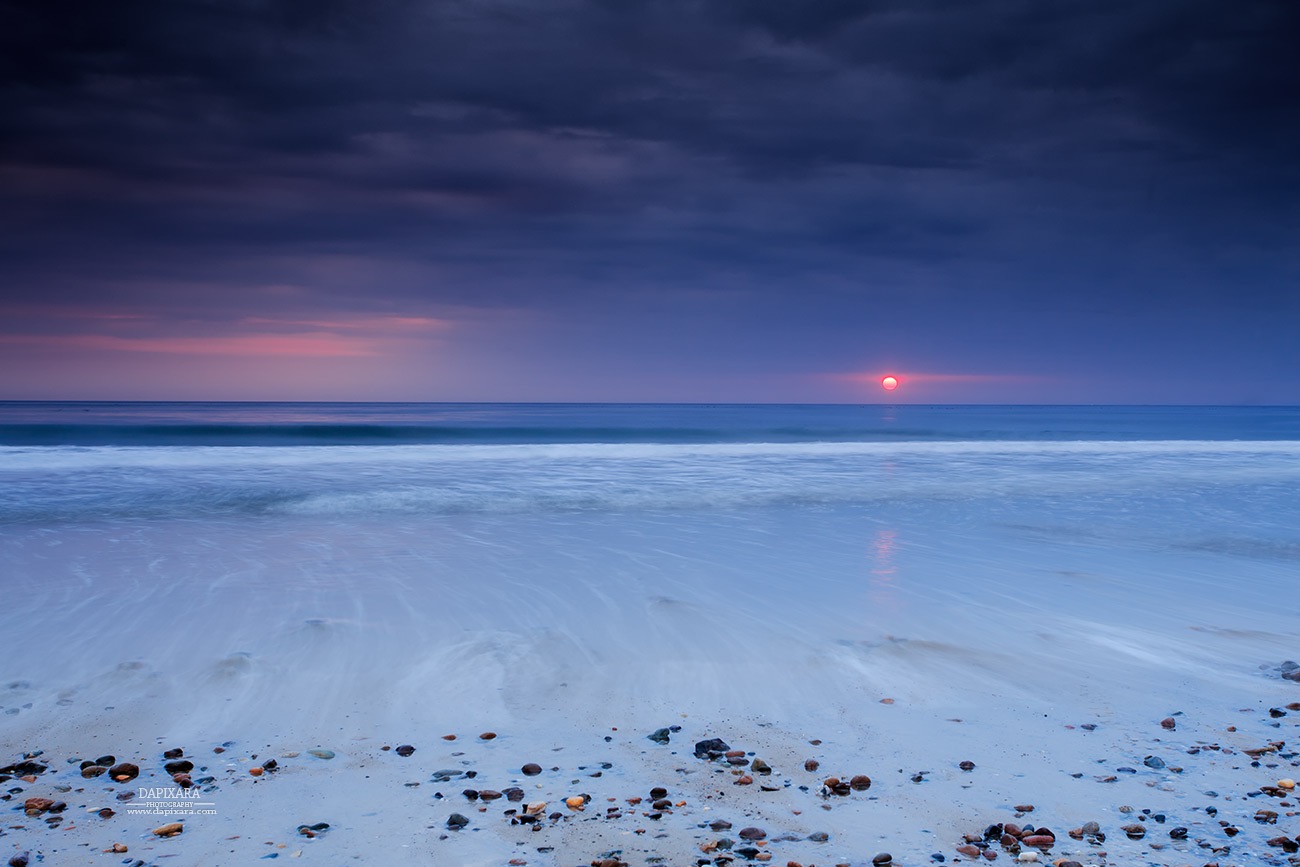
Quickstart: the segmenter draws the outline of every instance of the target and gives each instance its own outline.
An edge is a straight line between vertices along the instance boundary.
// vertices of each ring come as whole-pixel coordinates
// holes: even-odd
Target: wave
[[[696,444],[604,443],[505,445],[394,445],[341,449],[330,447],[0,447],[0,522],[47,522],[135,518],[149,519],[220,516],[437,514],[740,508],[753,506],[903,502],[945,502],[1003,497],[1055,497],[1071,495],[1227,492],[1246,486],[1285,492],[1300,483],[1300,442],[1002,442],[864,443],[718,443]]]

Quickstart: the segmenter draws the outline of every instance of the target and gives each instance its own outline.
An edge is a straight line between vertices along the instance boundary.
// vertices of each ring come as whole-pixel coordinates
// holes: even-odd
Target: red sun
[[[898,378],[892,375],[886,375],[881,380],[881,384],[884,389],[888,391],[892,391],[896,389],[899,384]]]

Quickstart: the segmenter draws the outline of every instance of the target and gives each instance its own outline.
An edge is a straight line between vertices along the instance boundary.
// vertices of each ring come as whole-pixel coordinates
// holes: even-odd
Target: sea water
[[[10,403],[0,405],[0,631],[0,743],[8,754],[45,742],[83,750],[112,736],[300,745],[490,729],[583,733],[648,730],[689,719],[697,736],[756,726],[839,739],[850,748],[920,765],[940,737],[990,763],[1034,752],[1014,730],[1042,726],[1029,740],[1054,750],[1052,773],[1122,760],[1132,721],[1188,711],[1217,731],[1237,713],[1287,698],[1275,666],[1300,654],[1300,408]],[[1118,727],[1105,749],[1053,741],[1048,733],[1087,723]],[[883,698],[907,716],[884,717]]]

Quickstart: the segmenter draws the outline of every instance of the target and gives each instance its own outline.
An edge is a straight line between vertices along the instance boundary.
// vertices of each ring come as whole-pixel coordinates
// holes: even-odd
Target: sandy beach
[[[1298,658],[1292,535],[1294,443],[922,443],[271,448],[22,449],[10,454],[0,546],[6,568],[4,623],[10,649],[0,662],[0,756],[8,813],[0,848],[15,863],[209,865],[292,858],[314,863],[469,865],[708,864],[748,861],[809,865],[925,864],[988,860],[1094,865],[1289,865],[1300,826],[1294,790],[1300,687],[1287,663]]]

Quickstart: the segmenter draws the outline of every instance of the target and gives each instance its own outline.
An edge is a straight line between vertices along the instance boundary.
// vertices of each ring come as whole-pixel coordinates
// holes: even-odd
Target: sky
[[[1300,4],[1285,0],[164,0],[0,0],[0,399],[303,400],[1300,404]]]

